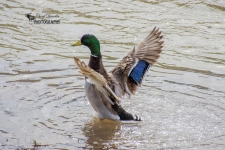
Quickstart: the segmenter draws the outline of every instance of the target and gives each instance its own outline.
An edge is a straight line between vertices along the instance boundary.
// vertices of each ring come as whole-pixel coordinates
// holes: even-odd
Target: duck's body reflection
[[[117,148],[113,141],[118,138],[119,138],[120,134],[115,134],[120,131],[121,126],[121,122],[117,121],[107,120],[109,119],[100,120],[99,118],[95,117],[90,122],[86,123],[83,129],[83,133],[87,138],[86,145],[87,143],[86,148],[101,149],[109,149],[107,148],[113,149],[117,149]]]

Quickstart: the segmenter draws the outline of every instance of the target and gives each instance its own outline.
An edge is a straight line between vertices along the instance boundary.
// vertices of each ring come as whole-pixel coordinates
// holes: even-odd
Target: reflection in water
[[[115,134],[120,131],[121,124],[119,121],[107,120],[109,119],[100,120],[99,118],[95,117],[94,119],[84,125],[84,128],[82,129],[83,133],[87,139],[86,144],[86,148],[101,149],[106,148],[110,148],[117,149],[117,148],[113,141],[118,135]]]

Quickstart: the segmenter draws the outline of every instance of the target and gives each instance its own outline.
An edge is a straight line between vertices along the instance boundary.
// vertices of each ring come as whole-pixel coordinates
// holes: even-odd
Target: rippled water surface
[[[169,1],[163,0],[157,1],[153,0],[131,1],[92,1],[50,0],[28,1],[2,0],[0,4],[1,15],[0,20],[0,65],[0,149],[34,148],[34,140],[43,149],[90,149],[214,149],[225,149],[225,0],[198,0],[194,1],[188,0],[181,1],[177,0]],[[140,115],[144,120],[138,123],[130,122],[120,122],[108,120],[99,120],[84,93],[84,77],[79,74],[73,62],[74,55],[87,63],[91,52],[85,47],[71,47],[70,45],[80,38],[83,34],[88,33],[94,34],[100,41],[105,68],[109,71],[136,45],[142,41],[154,27],[158,26],[163,33],[165,42],[163,51],[159,60],[151,69],[137,94],[129,99],[125,98],[122,102],[123,107],[133,114]],[[50,19],[60,19],[60,24],[33,24],[25,16],[28,12],[34,15],[38,13],[42,15],[47,14],[58,15],[58,18]]]

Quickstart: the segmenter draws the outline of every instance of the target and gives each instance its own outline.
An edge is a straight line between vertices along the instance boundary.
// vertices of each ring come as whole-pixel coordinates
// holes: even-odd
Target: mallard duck
[[[83,35],[81,39],[77,42],[71,46],[78,46],[82,45],[86,46],[90,49],[91,53],[88,66],[77,58],[75,56],[74,58],[75,63],[79,70],[80,73],[85,76],[85,89],[86,95],[94,109],[97,113],[100,119],[126,120],[132,120],[141,121],[140,117],[134,116],[123,109],[119,102],[121,98],[126,95],[130,96],[134,94],[141,85],[145,75],[157,60],[162,50],[163,41],[159,41],[162,39],[161,32],[155,27],[147,37],[137,46],[132,49],[119,63],[114,69],[109,72],[106,71],[102,62],[102,56],[100,50],[100,44],[98,39],[94,35],[88,34]]]

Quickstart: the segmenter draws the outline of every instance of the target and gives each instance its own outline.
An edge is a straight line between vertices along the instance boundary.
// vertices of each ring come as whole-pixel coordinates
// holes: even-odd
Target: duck
[[[32,15],[30,14],[32,13],[29,13],[24,15],[29,19],[29,22],[36,19],[36,17]]]
[[[78,58],[74,57],[74,61],[79,71],[85,78],[85,83],[84,87],[87,98],[97,114],[100,119],[107,119],[123,121],[142,121],[141,117],[135,115],[135,116],[125,110],[121,105],[121,99],[126,96],[130,97],[130,96],[135,94],[139,87],[141,87],[143,81],[146,74],[149,70],[156,62],[159,57],[162,50],[164,41],[160,41],[163,37],[159,28],[155,27],[141,43],[133,48],[110,72],[107,72],[103,64],[99,40],[94,35],[90,34],[86,34],[82,36],[80,40],[79,40],[70,46],[80,46],[82,45],[88,47],[90,51],[90,56],[88,66],[82,61]]]

